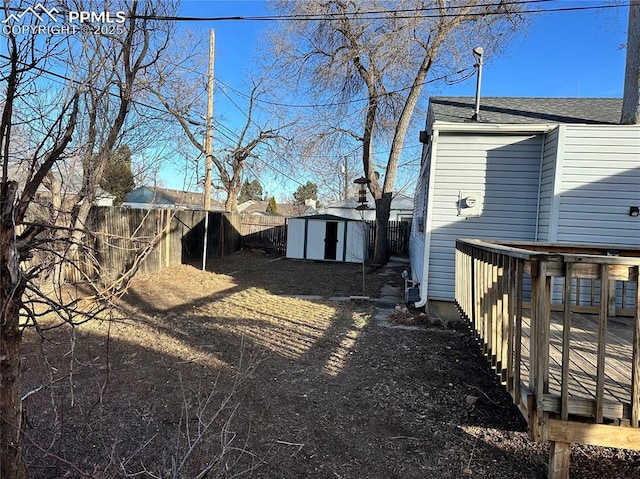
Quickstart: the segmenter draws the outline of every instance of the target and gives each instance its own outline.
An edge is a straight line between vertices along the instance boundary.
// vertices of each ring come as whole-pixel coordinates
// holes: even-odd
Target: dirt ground
[[[332,301],[327,297],[362,295],[362,273],[360,265],[317,263],[274,258],[257,252],[242,252],[209,264],[207,273],[187,264],[137,279],[111,320],[47,331],[43,340],[33,332],[26,334],[23,352],[27,455],[31,478],[91,477],[110,478],[200,477],[315,478],[546,478],[547,447],[527,441],[525,422],[497,381],[467,329],[456,324],[408,329],[381,327],[374,319],[376,309],[370,302]],[[574,445],[571,462],[572,478],[640,478],[640,453]],[[401,269],[366,273],[366,294],[376,298],[385,284],[401,286]],[[290,295],[315,295],[323,299],[298,298]]]

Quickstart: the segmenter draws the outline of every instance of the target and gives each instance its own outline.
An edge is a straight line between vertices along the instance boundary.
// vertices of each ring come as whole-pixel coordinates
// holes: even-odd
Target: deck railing
[[[456,243],[456,302],[461,314],[467,321],[486,355],[528,423],[530,439],[539,442],[551,441],[549,477],[558,478],[568,477],[568,461],[571,442],[640,450],[640,289],[637,284],[640,273],[640,248],[630,248],[556,244],[501,242],[459,239]]]

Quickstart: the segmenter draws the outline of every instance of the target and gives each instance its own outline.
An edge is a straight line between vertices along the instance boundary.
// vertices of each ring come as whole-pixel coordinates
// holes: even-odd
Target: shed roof
[[[337,221],[341,222],[358,221],[354,219],[328,214],[318,214],[314,215],[299,216],[292,219],[314,220]]]
[[[620,124],[622,99],[616,98],[546,98],[524,97],[480,97],[480,123],[502,124],[557,123],[603,124]],[[454,122],[459,123],[464,122],[477,123],[472,119],[475,109],[475,97],[430,97],[430,116],[432,121]]]

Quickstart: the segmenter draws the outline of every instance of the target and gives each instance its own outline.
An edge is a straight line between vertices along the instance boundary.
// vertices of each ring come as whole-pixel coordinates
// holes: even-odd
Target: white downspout
[[[420,301],[413,305],[417,308],[423,307],[427,305],[428,299],[427,295],[428,287],[429,264],[431,236],[433,201],[435,178],[437,151],[437,146],[439,135],[439,131],[434,129],[432,133],[431,142],[431,146],[429,154],[427,196],[425,216],[425,240],[423,256],[423,266],[422,279],[419,286],[420,297]]]

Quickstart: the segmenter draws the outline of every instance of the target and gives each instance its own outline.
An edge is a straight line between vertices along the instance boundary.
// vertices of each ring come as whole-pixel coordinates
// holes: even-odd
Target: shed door
[[[338,237],[338,222],[331,222],[327,221],[326,226],[324,243],[324,260],[336,260]]]

